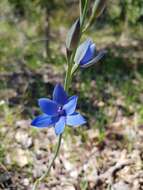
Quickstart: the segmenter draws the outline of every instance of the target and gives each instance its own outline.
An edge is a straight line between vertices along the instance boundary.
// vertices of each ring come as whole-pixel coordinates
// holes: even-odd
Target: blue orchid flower
[[[52,126],[54,127],[56,135],[59,135],[63,133],[66,125],[74,127],[81,125],[87,122],[85,120],[79,113],[75,112],[77,104],[78,97],[77,96],[73,96],[69,98],[68,97],[67,93],[64,91],[63,87],[59,84],[57,84],[54,89],[53,94],[53,100],[51,100],[47,98],[42,98],[38,101],[40,108],[43,113],[42,115],[38,116],[32,121],[31,125],[40,128],[50,127]]]
[[[107,52],[106,50],[102,50],[98,52],[96,50],[96,46],[92,41],[91,39],[88,39],[80,45],[77,49],[74,60],[77,65],[79,65],[84,68],[88,67],[94,64],[102,59],[103,57]]]

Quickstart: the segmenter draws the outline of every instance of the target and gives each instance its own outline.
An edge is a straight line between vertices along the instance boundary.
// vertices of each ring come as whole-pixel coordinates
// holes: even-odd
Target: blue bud
[[[80,64],[81,66],[87,63],[93,59],[95,55],[96,49],[96,48],[95,44],[90,41],[90,43],[89,44],[86,52],[82,59],[80,60]]]
[[[104,50],[97,52],[96,50],[96,46],[92,41],[91,39],[88,39],[80,45],[77,50],[75,56],[74,60],[76,64],[76,65],[80,65],[81,67],[85,68],[91,65],[92,65],[97,62],[106,54],[106,50]]]

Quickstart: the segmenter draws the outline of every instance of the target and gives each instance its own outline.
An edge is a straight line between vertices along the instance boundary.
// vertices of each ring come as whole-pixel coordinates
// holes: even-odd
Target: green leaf
[[[102,13],[105,7],[106,3],[107,0],[96,0],[94,3],[94,4],[92,12],[92,17],[96,18],[100,16]]]
[[[84,8],[86,1],[87,0],[80,0],[80,5],[81,15],[83,12]]]
[[[80,34],[80,19],[78,18],[72,26],[68,32],[66,40],[66,46],[67,50],[72,50],[77,47],[78,42]]]
[[[95,19],[101,15],[106,5],[106,1],[108,0],[95,0],[92,8],[92,12],[90,17],[88,21],[88,22],[83,30],[84,33],[90,26],[91,26]]]
[[[87,15],[88,8],[89,2],[89,0],[81,0],[80,3],[80,17],[81,29],[84,24],[85,19]]]

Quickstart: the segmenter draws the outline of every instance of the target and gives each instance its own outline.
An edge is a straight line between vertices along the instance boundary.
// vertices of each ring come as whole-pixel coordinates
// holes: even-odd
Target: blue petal
[[[58,114],[58,105],[56,104],[57,103],[49,99],[45,98],[42,98],[38,100],[38,102],[42,112],[48,114],[46,115],[52,116],[53,114],[53,116]]]
[[[31,125],[39,128],[52,127],[50,126],[54,124],[58,121],[58,117],[52,117],[45,114],[38,116],[34,119],[33,120],[31,123]]]
[[[59,121],[55,124],[55,131],[56,135],[59,135],[63,133],[65,126],[65,117],[60,117]]]
[[[92,45],[91,43],[87,50],[84,56],[80,62],[80,65],[83,65],[87,63],[94,58],[95,54],[96,48],[95,44],[92,43]]]
[[[76,64],[80,64],[82,59],[84,58],[86,53],[92,44],[92,43],[91,39],[88,39],[80,45],[77,49],[74,60]]]
[[[99,51],[97,55],[90,61],[85,64],[81,65],[82,68],[86,68],[96,63],[102,59],[105,55],[107,52],[106,50],[102,50],[100,51]]]
[[[59,84],[57,84],[54,89],[53,94],[53,100],[57,102],[58,104],[63,105],[66,103],[68,98],[66,93],[63,87]]]
[[[75,113],[71,115],[66,117],[66,124],[70,126],[76,127],[86,123],[86,121],[83,116],[82,116],[78,113],[75,112]]]
[[[63,110],[65,110],[66,114],[66,115],[70,115],[75,112],[75,111],[77,104],[78,97],[76,96],[71,96],[73,97],[69,98],[68,103],[63,106]]]

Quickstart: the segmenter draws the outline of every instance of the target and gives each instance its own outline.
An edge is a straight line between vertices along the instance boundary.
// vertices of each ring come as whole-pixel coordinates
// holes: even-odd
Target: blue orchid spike
[[[102,59],[103,57],[107,52],[106,50],[102,50],[98,52],[96,50],[96,46],[92,41],[91,39],[88,39],[80,45],[77,50],[75,56],[74,60],[76,64],[77,64],[84,68],[88,67],[94,64]]]
[[[66,124],[67,125],[74,127],[81,125],[87,122],[85,120],[79,113],[75,112],[77,103],[78,96],[73,96],[69,98],[68,98],[67,94],[64,90],[62,86],[59,84],[57,84],[54,89],[53,94],[53,100],[48,99],[46,98],[42,98],[38,100],[40,108],[43,113],[42,115],[38,116],[32,121],[31,125],[36,127],[41,128],[49,127],[53,126],[55,130],[56,135],[59,135],[63,133]]]

